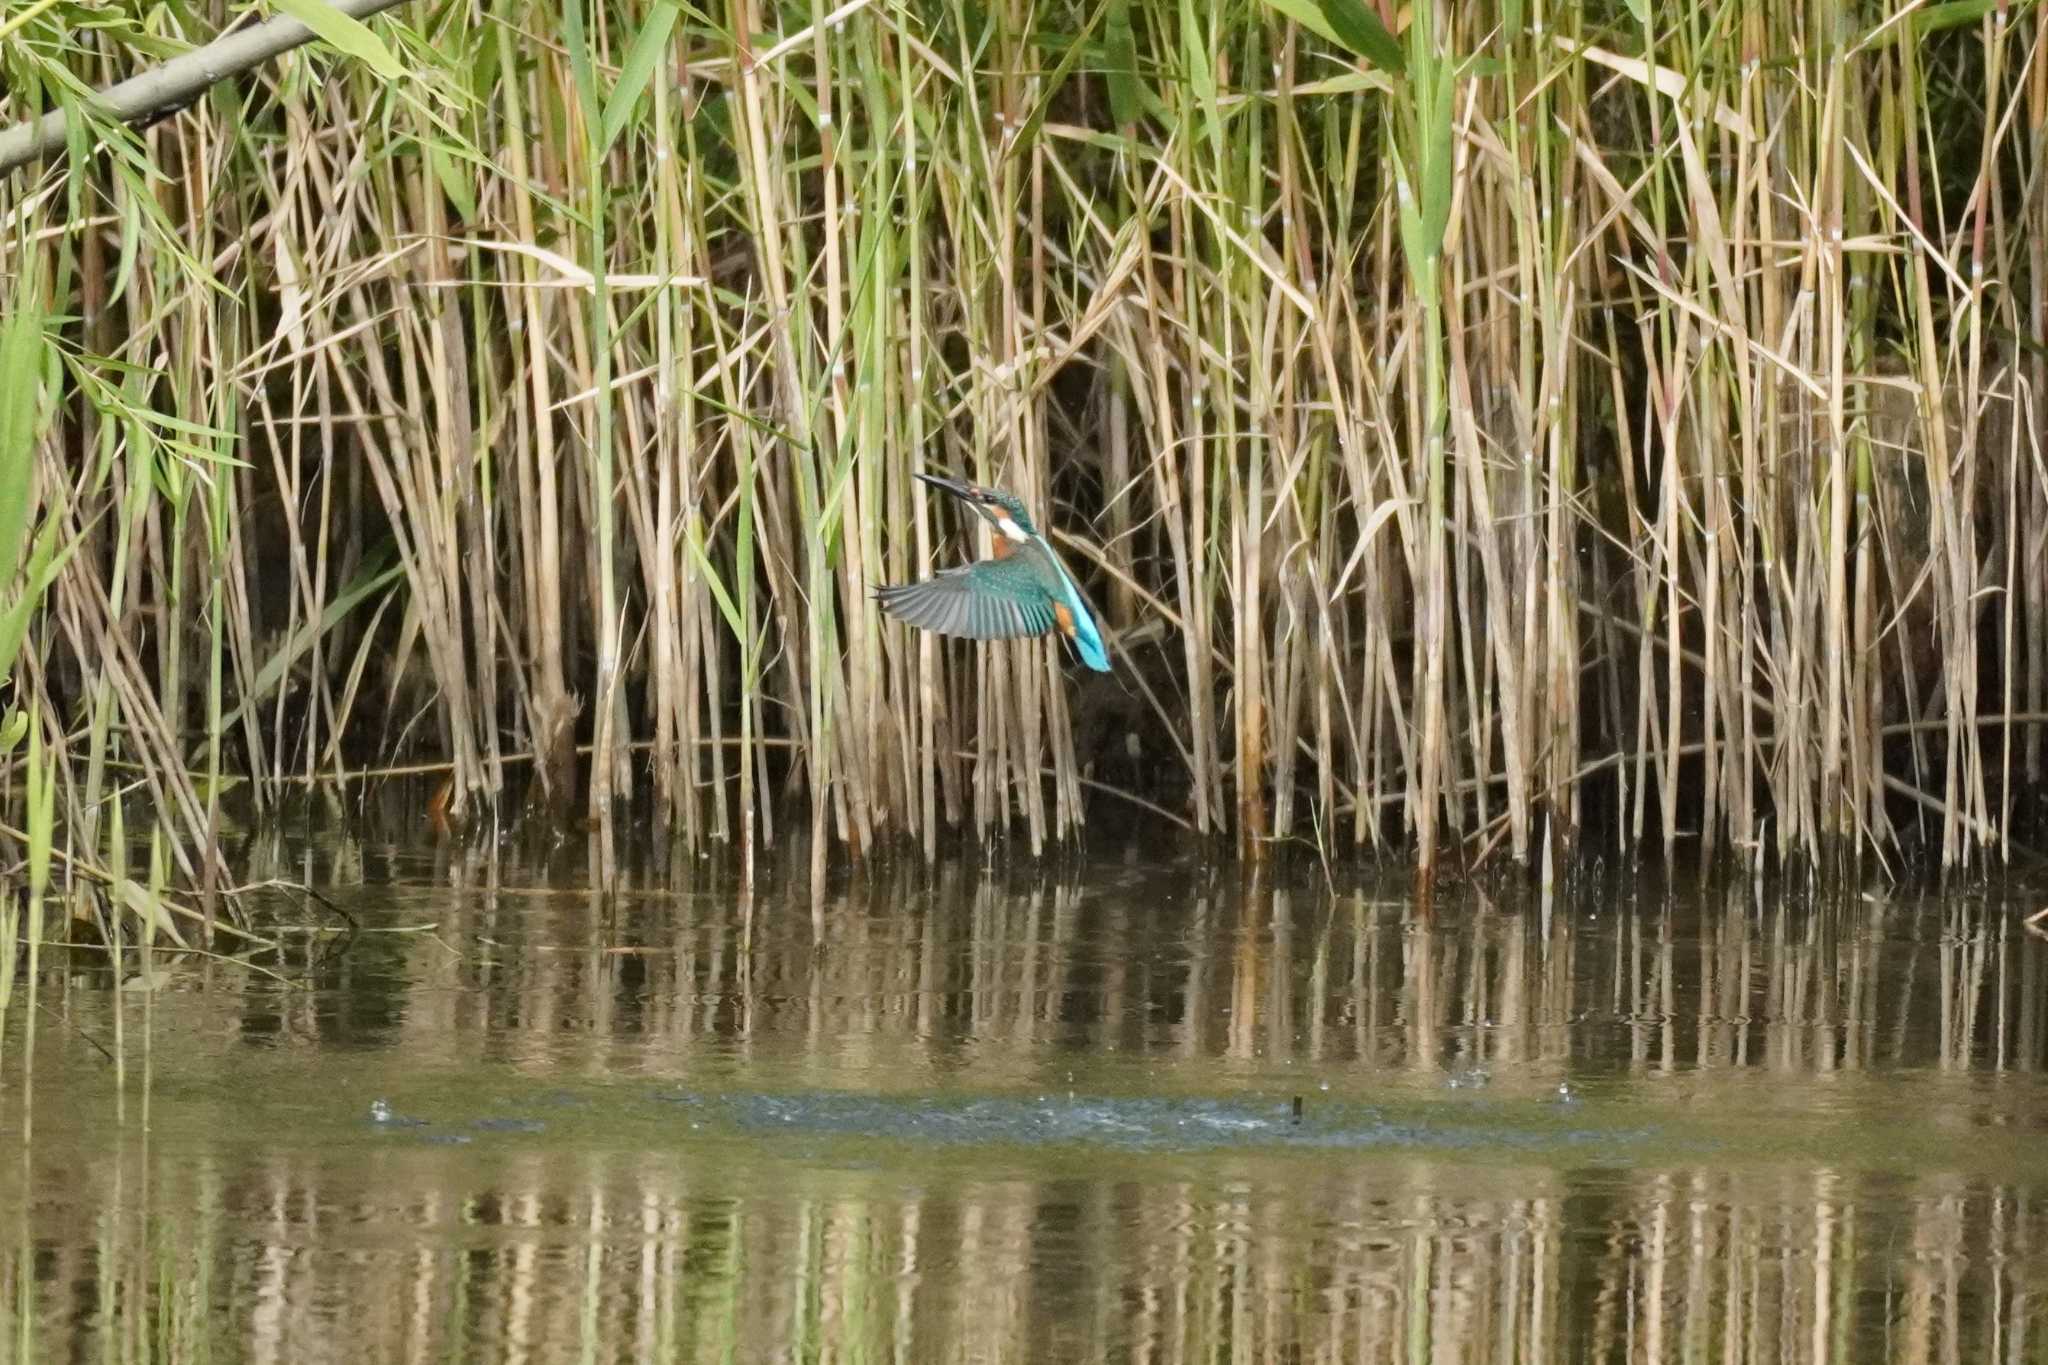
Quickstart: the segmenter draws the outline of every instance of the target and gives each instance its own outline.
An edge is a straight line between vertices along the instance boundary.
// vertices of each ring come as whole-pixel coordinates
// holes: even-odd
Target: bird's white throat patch
[[[1026,534],[1012,518],[1007,515],[999,516],[996,523],[997,527],[1006,538],[1012,542],[1023,543],[1027,538]]]

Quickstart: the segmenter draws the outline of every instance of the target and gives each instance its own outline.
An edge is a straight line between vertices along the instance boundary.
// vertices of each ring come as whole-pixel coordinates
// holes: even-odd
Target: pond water
[[[624,860],[613,891],[591,891],[584,847],[273,835],[256,854],[322,890],[360,929],[272,892],[294,930],[268,972],[189,957],[117,986],[99,958],[54,963],[40,984],[32,1062],[18,993],[0,1062],[0,1361],[929,1361],[1988,1362],[2048,1360],[2048,944],[2026,931],[2023,893],[1805,895],[1607,876],[1563,895],[1450,889],[1423,914],[1401,884],[1330,883],[1319,869],[1226,871],[1169,850],[1101,847],[1043,862],[964,855],[835,870],[824,887],[776,867],[749,899],[714,859]]]

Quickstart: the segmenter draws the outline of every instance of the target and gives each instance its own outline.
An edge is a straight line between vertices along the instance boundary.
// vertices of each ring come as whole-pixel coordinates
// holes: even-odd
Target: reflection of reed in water
[[[25,1359],[161,1357],[303,1361],[379,1359],[992,1359],[1640,1361],[2006,1360],[2008,1344],[2037,1339],[2041,1208],[2010,1188],[1935,1179],[1902,1190],[1825,1173],[1727,1176],[1686,1168],[1618,1179],[1525,1168],[1454,1170],[1423,1161],[1294,1179],[1250,1163],[1190,1181],[1104,1179],[1085,1171],[1007,1180],[946,1180],[912,1191],[901,1175],[785,1177],[772,1190],[746,1188],[760,1170],[693,1171],[673,1156],[479,1162],[439,1152],[366,1171],[317,1160],[196,1167],[164,1155],[127,1185],[102,1168],[103,1216],[42,1228],[43,1251],[13,1245],[0,1259],[8,1305],[35,1304],[33,1323],[8,1322],[9,1339],[35,1343]],[[158,1207],[176,1203],[179,1217],[141,1217],[144,1184]]]
[[[150,1143],[54,1137],[47,1096],[39,1143],[0,1173],[0,1209],[34,1210],[0,1241],[0,1337],[39,1358],[447,1359],[1005,1359],[1582,1361],[1985,1360],[2023,1358],[2044,1331],[2035,1290],[2047,1227],[2019,1145],[2042,1118],[2029,1078],[2043,1063],[2042,953],[1993,905],[1793,904],[1729,895],[1597,899],[1598,913],[1472,896],[1415,919],[1400,902],[1287,881],[1096,865],[1085,880],[883,866],[826,891],[819,951],[806,898],[758,894],[749,931],[722,883],[675,895],[643,870],[606,898],[546,890],[536,869],[453,859],[436,872],[449,891],[364,894],[358,913],[437,930],[378,938],[316,969],[329,991],[305,996],[237,977],[157,1003],[158,1016],[265,1041],[175,1066]],[[870,1093],[908,1106],[943,1095],[1242,1095],[1391,1116],[1397,1139],[1350,1148],[967,1144],[691,1129],[709,1109],[657,1099],[761,1091]],[[459,1131],[465,1109],[566,1088],[574,1102],[537,1138],[438,1147],[401,1132],[265,1145],[193,1139],[247,1124],[248,1090],[228,1083],[259,1063],[316,1076],[367,1050],[428,1078],[489,1077],[474,1097],[453,1079],[435,1135]],[[1576,1131],[1620,1123],[1640,1137],[1579,1147]],[[106,1000],[84,992],[72,1006],[83,1028]]]

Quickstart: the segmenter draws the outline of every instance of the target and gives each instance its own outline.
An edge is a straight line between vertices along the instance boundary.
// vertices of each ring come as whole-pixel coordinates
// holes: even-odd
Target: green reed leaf
[[[1137,74],[1137,57],[1135,37],[1131,21],[1129,0],[1110,0],[1106,20],[1106,73],[1112,116],[1120,129],[1132,127],[1142,115],[1144,102],[1141,81]]]
[[[9,581],[21,553],[33,494],[36,434],[42,375],[42,317],[24,285],[16,289],[17,301],[11,316],[0,322],[0,585]]]
[[[323,41],[344,54],[363,62],[379,75],[389,80],[404,80],[410,77],[406,67],[395,58],[377,35],[363,22],[341,11],[325,0],[272,0],[274,8],[302,23]]]
[[[657,3],[634,38],[603,111],[599,149],[607,151],[612,147],[634,112],[667,48],[669,39],[680,13],[679,7],[669,3]]]
[[[356,607],[366,599],[400,581],[405,569],[388,551],[375,557],[325,606],[318,620],[307,622],[283,642],[258,671],[235,710],[222,718],[223,727],[237,723],[245,712],[271,694],[297,659],[351,614]]]
[[[1320,7],[1338,41],[1375,67],[1397,73],[1405,72],[1407,65],[1400,45],[1371,8],[1361,0],[1319,0]]]
[[[59,548],[61,528],[56,516],[47,516],[31,554],[21,591],[0,608],[0,681],[9,677],[29,622],[43,595],[77,544],[75,540]]]

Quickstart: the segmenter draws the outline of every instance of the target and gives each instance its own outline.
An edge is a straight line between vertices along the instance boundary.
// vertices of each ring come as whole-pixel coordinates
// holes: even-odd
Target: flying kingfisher
[[[918,472],[915,477],[964,501],[995,531],[993,558],[939,572],[920,583],[878,588],[876,595],[884,611],[911,624],[941,634],[984,640],[1042,635],[1055,629],[1071,641],[1085,665],[1106,673],[1111,667],[1098,622],[1079,586],[1044,536],[1036,530],[1021,500],[1006,491]]]

